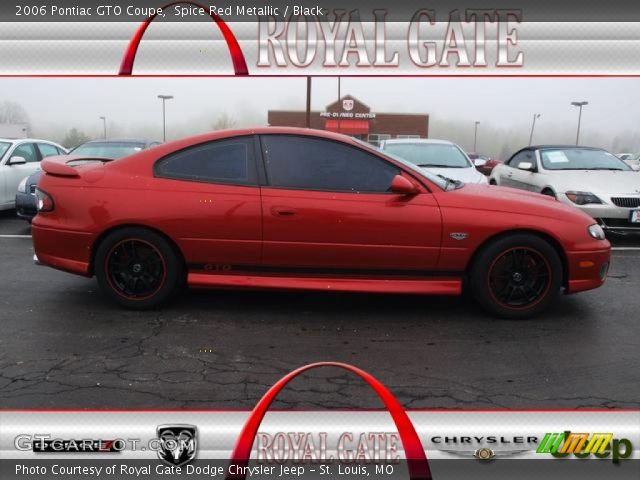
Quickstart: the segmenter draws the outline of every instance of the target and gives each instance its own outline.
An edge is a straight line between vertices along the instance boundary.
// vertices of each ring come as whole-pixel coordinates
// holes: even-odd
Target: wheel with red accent
[[[100,287],[110,298],[124,307],[142,309],[156,307],[167,301],[179,288],[183,282],[183,263],[173,247],[161,234],[143,228],[129,227],[111,233],[100,243],[96,251],[94,269]]]
[[[519,233],[499,238],[491,242],[480,251],[471,268],[469,281],[475,300],[488,312],[504,318],[521,319],[532,317],[540,313],[551,303],[561,290],[563,270],[561,258],[556,250],[549,242],[533,234]]]

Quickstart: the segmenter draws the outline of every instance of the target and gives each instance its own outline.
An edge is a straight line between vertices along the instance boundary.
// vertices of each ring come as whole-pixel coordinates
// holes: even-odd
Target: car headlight
[[[594,224],[588,227],[588,231],[589,235],[595,239],[601,240],[605,240],[605,233],[601,226],[598,224]]]
[[[588,192],[576,191],[567,191],[565,194],[572,202],[578,205],[595,204],[602,204],[603,202],[597,196],[592,193]]]
[[[17,189],[19,193],[27,193],[26,190],[27,181],[29,177],[25,177],[19,184]]]

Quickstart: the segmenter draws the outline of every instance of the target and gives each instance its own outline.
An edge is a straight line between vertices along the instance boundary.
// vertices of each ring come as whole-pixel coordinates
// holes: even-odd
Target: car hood
[[[546,171],[545,173],[551,181],[550,183],[558,193],[564,193],[571,190],[595,193],[620,194],[627,194],[636,195],[640,194],[640,172],[634,171],[583,170],[579,170],[571,171],[564,170],[560,171]]]
[[[488,213],[492,212],[524,214],[557,219],[561,218],[569,223],[582,222],[595,223],[591,217],[577,208],[563,203],[547,195],[510,188],[490,185],[466,185],[462,188],[448,191],[438,195],[437,200],[440,206],[459,208],[471,208]]]
[[[441,175],[455,180],[459,180],[467,184],[487,184],[487,177],[477,171],[475,167],[463,168],[437,168],[429,167],[423,169],[436,175]]]

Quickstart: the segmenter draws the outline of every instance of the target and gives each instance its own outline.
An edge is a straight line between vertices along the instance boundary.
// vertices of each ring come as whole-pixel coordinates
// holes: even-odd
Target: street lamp
[[[474,147],[473,149],[476,154],[477,152],[477,138],[478,126],[480,123],[479,121],[475,121],[474,141]]]
[[[529,146],[531,146],[533,137],[536,120],[537,119],[541,117],[541,114],[534,113],[533,116],[532,126],[531,129],[529,142]]]
[[[171,95],[158,95],[157,97],[162,100],[162,104],[163,126],[163,141],[167,142],[166,141],[166,111],[165,106],[166,100],[169,100],[175,98]]]
[[[99,117],[103,122],[103,138],[106,139],[107,137],[106,116],[101,116]]]
[[[579,107],[579,114],[577,130],[576,141],[576,145],[580,144],[579,143],[579,140],[581,121],[582,110],[583,106],[588,105],[588,101],[584,101],[576,102],[578,101],[574,102],[571,102],[571,105],[578,107]]]

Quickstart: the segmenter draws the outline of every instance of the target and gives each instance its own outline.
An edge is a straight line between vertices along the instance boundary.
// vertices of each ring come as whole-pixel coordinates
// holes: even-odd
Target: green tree
[[[90,140],[90,137],[85,134],[84,132],[80,131],[76,128],[72,128],[67,134],[62,143],[66,148],[71,148],[86,142]]]

